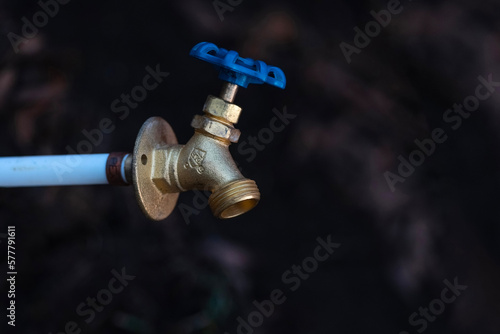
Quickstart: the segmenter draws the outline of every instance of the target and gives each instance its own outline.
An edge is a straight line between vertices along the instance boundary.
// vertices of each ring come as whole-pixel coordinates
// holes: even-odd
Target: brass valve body
[[[229,145],[238,141],[241,132],[235,127],[242,109],[236,105],[217,97],[209,96],[204,106],[204,115],[196,115],[191,124],[195,131],[191,139],[184,145],[179,145],[174,132],[168,123],[160,117],[153,117],[147,120],[141,129],[137,138],[131,163],[126,174],[133,176],[129,182],[133,183],[140,207],[149,218],[155,220],[165,219],[174,209],[180,191],[196,190],[210,190],[209,204],[215,216],[222,219],[236,217],[254,208],[260,200],[260,192],[255,182],[244,177],[237,167],[229,151]]]

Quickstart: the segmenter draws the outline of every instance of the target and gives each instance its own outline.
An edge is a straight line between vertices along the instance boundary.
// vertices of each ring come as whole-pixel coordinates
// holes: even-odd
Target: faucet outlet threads
[[[229,183],[213,192],[209,198],[209,204],[213,213],[217,218],[224,219],[232,218],[243,214],[254,208],[258,203],[260,199],[260,193],[255,181],[248,179],[241,179]]]

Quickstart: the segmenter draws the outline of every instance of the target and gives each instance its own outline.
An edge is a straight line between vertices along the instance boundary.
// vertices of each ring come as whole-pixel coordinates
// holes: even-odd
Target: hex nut
[[[209,95],[207,99],[203,108],[203,111],[214,116],[222,118],[232,123],[237,123],[242,109],[238,106],[225,101],[219,98]]]
[[[191,125],[193,128],[202,130],[214,136],[222,138],[228,140],[233,143],[237,143],[240,136],[240,130],[230,126],[224,124],[214,119],[210,119],[209,117],[199,115],[195,115],[191,123]]]

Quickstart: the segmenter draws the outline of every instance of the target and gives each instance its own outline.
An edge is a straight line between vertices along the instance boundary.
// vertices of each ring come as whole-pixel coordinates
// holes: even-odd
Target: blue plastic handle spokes
[[[243,58],[235,51],[218,48],[215,44],[207,42],[201,42],[191,49],[190,55],[194,57],[215,65],[219,72],[219,79],[238,85],[245,88],[250,84],[261,84],[266,83],[279,88],[284,89],[286,85],[286,78],[284,73],[280,68],[268,65],[262,61],[248,58]]]

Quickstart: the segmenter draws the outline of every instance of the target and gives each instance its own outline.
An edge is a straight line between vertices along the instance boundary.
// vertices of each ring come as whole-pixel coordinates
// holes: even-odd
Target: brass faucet
[[[221,71],[219,77],[225,81],[219,97],[209,95],[203,107],[204,115],[196,115],[190,125],[195,129],[192,138],[184,145],[179,145],[172,129],[166,121],[158,117],[148,119],[141,129],[137,138],[133,155],[125,164],[127,181],[134,185],[139,205],[147,216],[155,221],[165,219],[174,209],[180,192],[197,189],[210,191],[209,204],[215,217],[224,219],[235,217],[247,212],[256,206],[260,199],[260,193],[255,181],[245,178],[240,172],[229,151],[229,144],[238,142],[240,131],[234,127],[238,120],[242,109],[233,102],[239,86],[246,87],[250,83],[268,83],[281,88],[285,86],[285,76],[279,68],[267,66],[264,62],[239,57],[235,51],[228,51],[221,49],[210,43],[200,43],[191,50],[191,55],[217,65]]]
[[[205,115],[196,115],[190,125],[196,130],[186,145],[179,145],[172,129],[166,121],[158,117],[153,117],[146,121],[138,135],[130,167],[132,179],[128,182],[134,184],[138,201],[145,214],[151,219],[158,220],[166,218],[174,209],[179,192],[198,189],[212,191],[208,204],[217,218],[231,218],[244,213],[256,206],[260,198],[259,190],[255,182],[244,177],[240,172],[229,151],[229,145],[238,141],[241,132],[234,127],[241,112],[241,108],[231,103],[238,86],[229,83],[225,84],[220,98],[209,95],[203,109]]]

